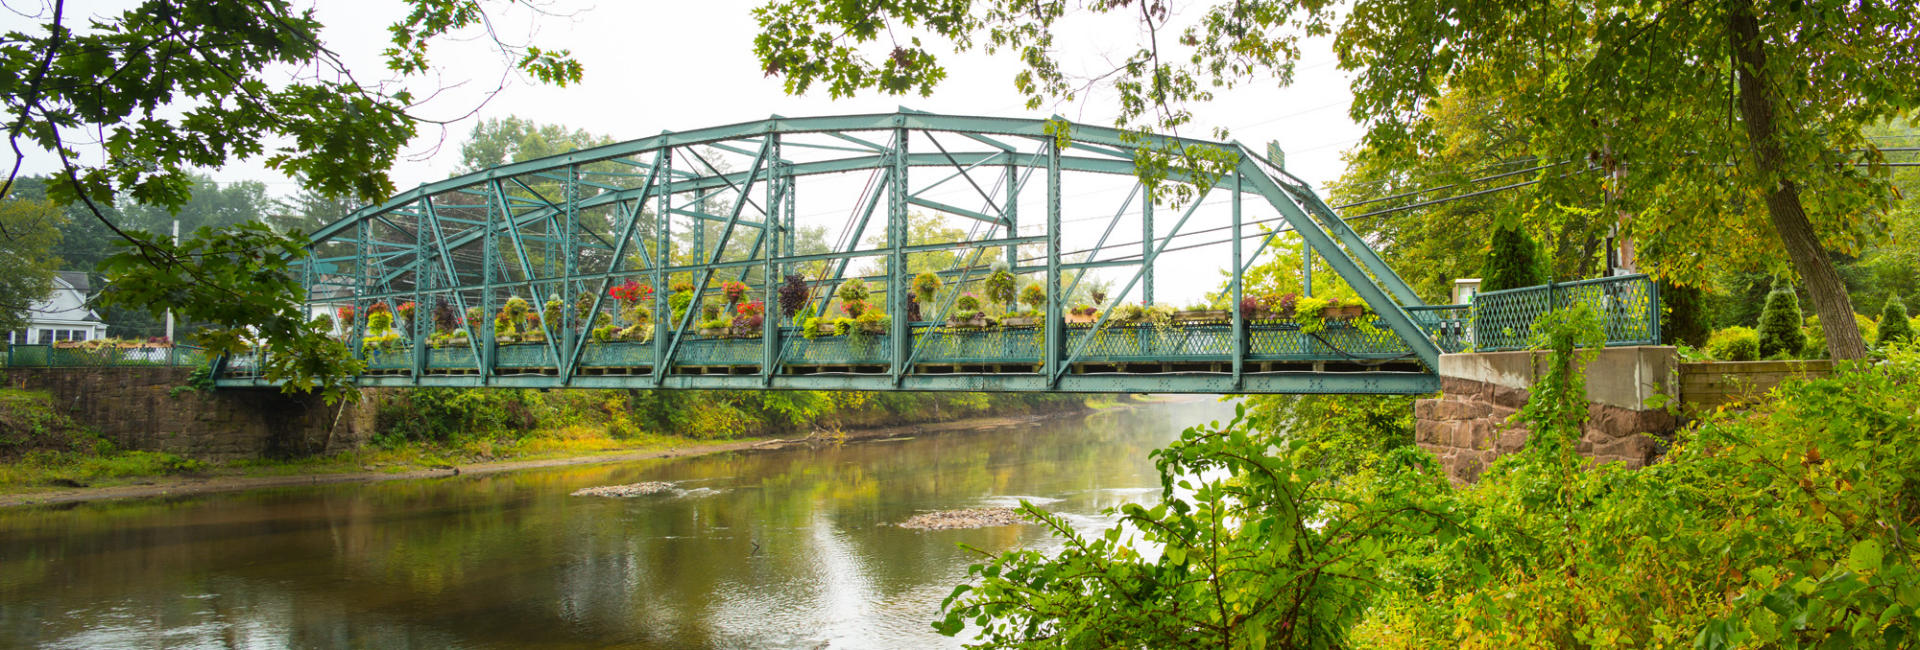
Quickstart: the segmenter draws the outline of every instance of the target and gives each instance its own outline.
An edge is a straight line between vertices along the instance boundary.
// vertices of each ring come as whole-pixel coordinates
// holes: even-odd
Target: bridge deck
[[[1085,341],[1086,351],[1051,385],[1042,372],[1043,327],[958,329],[919,324],[912,328],[911,369],[894,381],[892,337],[884,332],[803,337],[797,328],[781,328],[775,373],[764,372],[766,342],[762,337],[701,337],[684,340],[668,373],[655,374],[659,351],[652,341],[603,341],[582,346],[578,361],[565,368],[556,360],[566,347],[541,341],[502,342],[492,347],[490,356],[469,346],[447,346],[420,351],[404,344],[367,352],[367,371],[360,383],[370,386],[456,386],[637,388],[860,389],[1139,392],[1428,392],[1436,388],[1431,373],[1396,336],[1365,321],[1331,323],[1312,333],[1293,323],[1252,323],[1245,330],[1247,355],[1235,375],[1235,328],[1226,322],[1107,326],[1068,325],[1067,344],[1075,348]],[[252,358],[232,358],[220,378],[223,385],[254,384]]]

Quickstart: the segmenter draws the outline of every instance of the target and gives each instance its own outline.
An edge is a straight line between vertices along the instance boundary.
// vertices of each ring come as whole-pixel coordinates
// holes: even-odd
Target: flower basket
[[[1090,324],[1096,322],[1099,316],[1097,312],[1093,313],[1077,313],[1069,312],[1064,315],[1065,322],[1068,324]]]
[[[1001,320],[1001,325],[1005,327],[1031,327],[1037,325],[1040,319],[1036,317],[1010,317]]]
[[[1227,320],[1230,314],[1225,310],[1183,310],[1174,313],[1172,318],[1176,321],[1192,322],[1199,321],[1222,321]]]
[[[978,328],[986,326],[986,316],[982,313],[975,313],[966,318],[950,317],[946,322],[946,326],[952,328]]]
[[[1365,314],[1365,307],[1360,305],[1325,306],[1320,312],[1322,319],[1330,321],[1347,321]]]
[[[726,327],[704,327],[697,330],[701,336],[712,337],[720,337],[725,335],[730,329]]]

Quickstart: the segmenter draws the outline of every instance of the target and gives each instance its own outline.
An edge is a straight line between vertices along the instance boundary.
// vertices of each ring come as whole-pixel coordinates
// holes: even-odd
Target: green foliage
[[[446,442],[494,436],[510,432],[523,433],[532,429],[535,423],[526,391],[501,389],[458,389],[421,388],[400,392],[393,400],[380,403],[376,412],[376,443],[390,445],[405,441]]]
[[[1656,283],[1662,308],[1661,321],[1661,335],[1665,344],[1683,344],[1698,347],[1704,345],[1711,331],[1707,297],[1702,289],[1692,286],[1680,286],[1663,280]]]
[[[260,361],[262,378],[281,384],[285,392],[318,391],[329,403],[358,396],[350,382],[362,367],[345,345],[309,321],[305,307],[298,300],[301,286],[289,263],[302,257],[303,236],[283,237],[257,221],[222,230],[203,228],[183,237],[179,243],[145,233],[131,233],[132,243],[122,242],[122,251],[102,261],[100,269],[110,282],[97,299],[105,304],[148,310],[156,315],[171,306],[177,313],[209,324],[194,337],[211,354],[233,354],[247,350],[254,339],[268,342],[276,352]],[[174,260],[193,260],[193,264],[155,263],[155,257]]]
[[[1912,341],[1913,333],[1906,308],[1897,296],[1890,296],[1883,309],[1878,329],[1876,343],[1882,347],[1895,343]]]
[[[1003,265],[998,265],[986,278],[984,284],[988,300],[1000,306],[1005,310],[1010,311],[1016,299],[1016,277]]]
[[[912,282],[912,288],[921,303],[926,304],[932,304],[937,293],[944,283],[936,272],[926,271],[915,276]]]
[[[1535,243],[1521,227],[1503,223],[1494,230],[1481,272],[1481,292],[1487,292],[1534,286],[1545,284],[1547,280],[1542,270]]]
[[[42,200],[26,200],[0,195],[0,307],[0,333],[24,329],[26,322],[26,307],[46,298],[53,292],[55,273],[60,262],[53,251],[61,240],[60,226],[66,221],[59,208],[51,202]]]
[[[1796,295],[1790,286],[1778,283],[1768,295],[1759,324],[1759,357],[1766,358],[1797,355],[1805,345],[1805,336],[1801,328],[1803,320]]]
[[[1760,334],[1752,328],[1736,326],[1715,331],[1707,341],[1706,350],[1713,359],[1723,361],[1750,361],[1760,359]]]
[[[1020,294],[1020,301],[1030,309],[1038,311],[1044,307],[1047,301],[1046,290],[1037,282],[1026,285]]]
[[[1158,503],[1117,507],[1121,523],[1096,535],[1083,535],[1064,519],[1023,502],[1022,511],[1065,544],[1057,554],[1022,549],[990,557],[969,569],[971,583],[959,586],[943,603],[945,616],[934,628],[952,636],[973,625],[983,647],[1223,647],[1338,648],[1348,646],[1351,628],[1360,621],[1379,586],[1391,580],[1402,561],[1393,555],[1408,539],[1452,540],[1461,533],[1433,503],[1450,492],[1431,456],[1407,447],[1392,453],[1377,471],[1339,482],[1302,459],[1306,443],[1265,434],[1274,424],[1242,408],[1233,421],[1189,428],[1168,448],[1153,452],[1163,488]]]
[[[836,294],[844,303],[864,302],[870,298],[870,291],[867,282],[858,278],[845,280],[837,289]]]

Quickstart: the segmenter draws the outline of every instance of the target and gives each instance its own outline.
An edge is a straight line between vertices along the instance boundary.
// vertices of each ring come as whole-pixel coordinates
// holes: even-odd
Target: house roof
[[[57,271],[58,277],[79,292],[84,295],[89,293],[89,281],[87,272],[75,271]]]

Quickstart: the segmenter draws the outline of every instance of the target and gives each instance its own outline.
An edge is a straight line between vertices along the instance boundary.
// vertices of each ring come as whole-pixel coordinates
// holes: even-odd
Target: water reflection
[[[1047,542],[1036,526],[920,532],[892,526],[919,512],[1035,500],[1093,527],[1102,508],[1151,497],[1155,483],[1149,452],[1174,438],[1183,426],[1228,414],[1220,403],[1197,402],[1114,412],[975,433],[934,435],[908,440],[463,477],[0,512],[0,644],[62,648],[197,647],[571,648],[576,647],[881,647],[953,645],[928,627],[940,603],[973,560],[956,542],[993,550]],[[582,487],[656,480],[677,482],[686,494],[621,499],[567,496]]]

